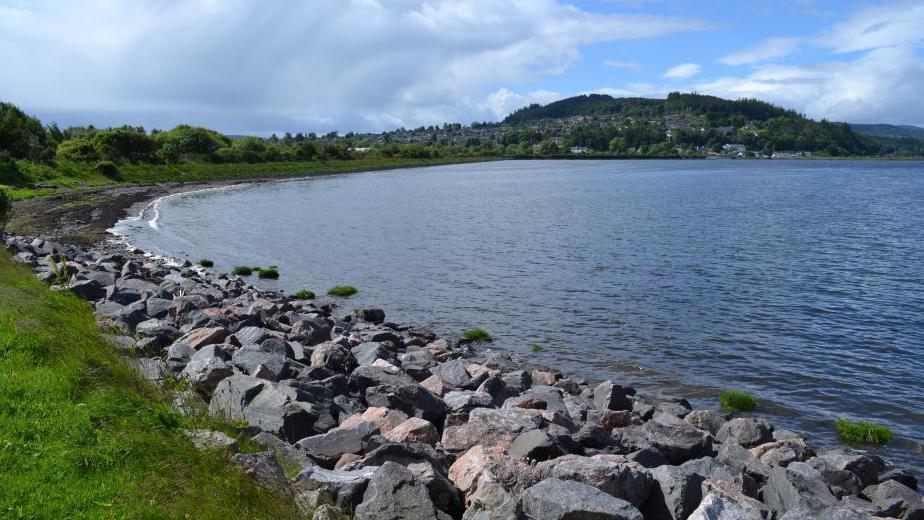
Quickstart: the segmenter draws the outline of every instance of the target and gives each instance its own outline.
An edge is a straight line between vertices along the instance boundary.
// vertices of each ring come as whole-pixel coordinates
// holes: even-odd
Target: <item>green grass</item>
[[[294,294],[295,298],[303,300],[313,300],[316,296],[314,292],[310,290],[301,290]]]
[[[254,269],[248,266],[236,266],[232,271],[233,275],[244,276],[248,276],[252,274]],[[259,268],[256,269],[259,270]]]
[[[278,269],[274,267],[272,267],[265,269],[258,269],[258,277],[262,279],[278,279],[280,275]]]
[[[490,333],[485,330],[481,328],[476,328],[465,332],[463,335],[463,339],[470,341],[491,342],[494,340]]]
[[[211,181],[216,180],[244,180],[262,178],[283,178],[419,166],[451,164],[490,160],[479,157],[447,157],[423,159],[402,159],[371,157],[341,160],[253,163],[200,163],[196,162],[166,165],[158,164],[118,164],[118,178],[112,178],[97,170],[94,164],[59,162],[52,164],[36,164],[25,161],[17,161],[17,174],[0,177],[0,186],[6,185],[12,199],[18,200],[50,194],[62,189],[79,189],[83,187],[122,183]]]
[[[885,444],[891,442],[894,437],[893,432],[886,426],[864,421],[854,421],[844,418],[838,418],[835,422],[835,429],[842,440],[851,443],[878,444]]]
[[[535,344],[529,347],[532,352],[537,352],[535,353],[541,352],[545,350],[545,347],[541,345]]]
[[[13,263],[4,249],[0,253],[0,501],[3,518],[183,518],[212,519],[245,518],[298,518],[294,504],[264,491],[227,461],[227,453],[197,451],[181,431],[186,428],[217,426],[198,414],[191,418],[174,413],[165,402],[166,394],[139,378],[99,334],[94,323],[90,306],[70,294],[50,292],[27,268]],[[220,427],[243,440],[242,432],[230,424]],[[256,449],[243,441],[243,450]]]
[[[725,391],[720,394],[719,401],[722,408],[732,411],[751,411],[757,408],[758,402],[756,398],[747,392],[739,391]]]
[[[202,259],[198,261],[198,264],[203,267],[210,268],[214,267],[214,263],[212,260],[208,259]]]
[[[343,297],[347,297],[356,294],[358,291],[358,289],[352,286],[337,286],[328,290],[327,294],[331,296]]]

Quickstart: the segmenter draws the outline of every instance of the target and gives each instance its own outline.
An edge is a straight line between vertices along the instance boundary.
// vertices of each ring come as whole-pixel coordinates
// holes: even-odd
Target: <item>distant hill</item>
[[[668,115],[694,115],[703,116],[710,122],[716,124],[730,124],[742,121],[763,121],[776,117],[786,117],[799,116],[795,111],[789,110],[755,99],[727,100],[718,97],[691,93],[687,94],[674,92],[668,95],[666,99],[636,98],[615,98],[609,95],[595,94],[577,96],[557,101],[543,106],[536,104],[521,108],[505,118],[504,123],[515,124],[546,119],[558,119],[579,116],[592,116],[615,115],[630,117],[658,117]]]
[[[911,125],[870,124],[850,124],[851,129],[857,133],[877,137],[902,138],[907,138],[924,139],[924,128]]]

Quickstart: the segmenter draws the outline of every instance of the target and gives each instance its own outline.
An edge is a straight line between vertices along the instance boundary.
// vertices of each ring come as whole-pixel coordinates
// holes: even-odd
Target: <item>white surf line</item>
[[[159,204],[169,198],[189,195],[211,191],[217,191],[238,188],[245,188],[260,184],[270,184],[294,182],[301,182],[318,179],[315,177],[307,176],[301,177],[262,180],[184,191],[164,195],[153,200],[136,215],[126,217],[117,221],[113,227],[106,229],[106,232],[113,236],[108,239],[112,243],[121,245],[128,251],[139,249],[128,240],[127,234],[119,231],[118,226],[125,222],[139,222],[143,220],[146,213],[150,210],[154,210],[154,217],[147,223],[153,230],[159,230],[157,223],[160,217]],[[172,257],[159,255],[144,250],[143,256],[181,265],[186,261]],[[330,174],[320,177],[336,177],[360,173],[370,173],[389,170],[371,170],[359,172],[347,172]],[[399,168],[395,170],[401,170],[406,168]]]
[[[105,230],[112,235],[108,241],[121,245],[126,250],[130,251],[138,249],[134,244],[129,241],[127,233],[121,232],[119,228],[127,222],[139,222],[144,220],[146,213],[153,210],[155,216],[146,224],[155,230],[159,230],[157,223],[160,217],[159,204],[169,198],[205,192],[252,186],[255,183],[241,183],[179,192],[161,196],[152,201],[136,215],[126,217],[117,221],[114,226]],[[159,255],[145,250],[143,256],[162,261],[167,265],[182,266],[186,260],[164,255]]]

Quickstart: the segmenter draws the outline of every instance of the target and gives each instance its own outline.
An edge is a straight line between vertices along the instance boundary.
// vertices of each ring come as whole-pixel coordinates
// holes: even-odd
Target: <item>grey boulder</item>
[[[144,337],[159,337],[164,338],[169,342],[176,340],[181,334],[179,330],[168,323],[158,319],[153,318],[141,322],[136,325],[135,331],[137,335]]]
[[[491,396],[486,393],[467,390],[453,391],[448,392],[443,396],[443,400],[450,411],[455,412],[469,412],[476,408],[493,408],[494,402]]]
[[[792,509],[806,509],[816,514],[824,509],[837,503],[837,499],[830,491],[820,472],[809,465],[801,462],[790,463],[786,468],[772,468],[766,485],[764,489],[764,502],[781,515]]]
[[[642,509],[646,519],[658,519],[681,520],[686,519],[699,505],[702,498],[701,485],[704,478],[687,468],[677,466],[665,465],[649,470],[655,482],[652,493]]]
[[[219,382],[233,375],[233,368],[226,363],[227,355],[219,345],[210,345],[191,354],[182,371],[181,375],[189,380],[192,387],[202,395],[211,396]],[[183,344],[173,344],[168,352],[167,366],[177,366],[182,363],[182,358],[190,353],[183,348]]]
[[[303,489],[312,491],[321,490],[326,491],[333,497],[335,504],[339,507],[354,508],[361,500],[369,481],[379,466],[369,466],[350,471],[340,470],[330,470],[315,466],[304,468],[293,480],[293,487],[297,493]]]
[[[288,485],[288,481],[281,466],[272,451],[249,454],[241,453],[235,454],[231,459],[236,463],[249,475],[258,483],[280,495],[291,495],[291,490]]]
[[[313,426],[319,415],[311,404],[295,400],[295,390],[278,386],[273,383],[244,375],[233,375],[220,381],[216,387],[209,404],[209,411],[211,415],[232,420],[242,420],[263,431],[275,434],[291,443],[314,433]]]
[[[85,300],[92,301],[102,300],[106,295],[106,290],[104,286],[97,281],[92,279],[85,280],[81,280],[71,284],[70,289],[76,295]]]
[[[916,492],[905,486],[893,480],[889,480],[880,484],[867,487],[861,493],[874,504],[878,506],[889,516],[899,518],[903,520],[919,520],[924,519],[924,498]]]
[[[632,401],[629,397],[635,394],[635,390],[629,387],[618,385],[610,381],[605,381],[594,388],[593,395],[593,400],[595,407],[599,410],[632,410],[633,406]]]
[[[838,494],[847,495],[855,495],[865,488],[877,483],[879,474],[884,467],[877,458],[858,453],[853,453],[837,450],[822,453],[808,461],[808,464],[818,470],[829,484]]]
[[[410,470],[396,463],[386,461],[373,475],[368,484],[362,501],[355,510],[355,519],[362,520],[446,520],[452,518],[437,509],[430,499],[426,487],[416,479]]]
[[[332,429],[325,433],[303,438],[296,443],[296,447],[300,448],[308,455],[314,459],[325,464],[333,463],[343,455],[348,453],[355,454],[363,453],[369,448],[372,437],[380,433],[379,427],[375,423],[363,421],[353,426],[343,426]]]
[[[713,435],[717,434],[719,430],[728,420],[727,414],[711,410],[695,410],[684,416],[685,421],[699,429],[709,432]]]
[[[520,434],[513,442],[508,450],[509,455],[523,458],[529,460],[544,461],[562,456],[567,452],[559,442],[544,431],[539,429],[535,429]]]
[[[612,434],[626,450],[633,451],[652,446],[658,449],[671,464],[678,465],[688,460],[698,458],[712,454],[712,447],[713,439],[711,435],[684,422],[676,419],[669,421],[665,415],[663,420],[650,420],[643,425],[614,429]]]
[[[722,425],[716,434],[716,438],[723,443],[733,442],[747,448],[749,448],[772,441],[772,428],[767,421],[763,419],[747,418],[734,418]]]
[[[597,455],[590,457],[575,455],[566,455],[559,458],[539,463],[535,466],[529,481],[534,483],[551,478],[580,482],[594,487],[610,495],[627,501],[640,509],[649,499],[655,484],[650,473],[639,464],[629,461],[625,457],[613,455]]]
[[[642,515],[637,509],[627,502],[607,494],[592,486],[578,482],[555,479],[547,479],[525,490],[520,499],[520,506],[525,518],[532,520],[575,520],[579,519],[598,520],[643,520]]]

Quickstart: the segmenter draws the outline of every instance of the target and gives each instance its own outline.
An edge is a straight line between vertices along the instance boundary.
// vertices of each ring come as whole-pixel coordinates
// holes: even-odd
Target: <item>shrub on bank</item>
[[[886,426],[864,421],[854,421],[844,418],[840,418],[835,421],[835,429],[840,437],[844,440],[851,443],[884,444],[891,442],[894,437],[893,432]]]
[[[720,405],[724,408],[733,411],[751,411],[757,408],[759,402],[751,394],[742,391],[726,391],[721,394],[719,398]]]
[[[199,265],[206,268],[210,268],[214,267],[214,263],[212,260],[208,259],[202,259],[198,261]]]
[[[56,151],[56,159],[59,161],[66,161],[84,163],[91,163],[99,159],[99,154],[89,139],[81,138],[66,140],[58,144]]]
[[[327,294],[331,296],[343,297],[347,297],[356,294],[358,291],[358,289],[352,286],[337,286],[330,289]]]
[[[6,224],[10,217],[12,212],[12,202],[6,191],[0,187],[0,232],[4,229]]]
[[[471,330],[467,331],[463,334],[463,339],[470,341],[488,342],[492,342],[493,338],[490,333],[485,330],[481,328],[476,328]]]
[[[278,279],[280,275],[279,276],[279,272],[276,268],[273,267],[265,269],[258,269],[258,277],[262,279]]]
[[[101,174],[110,179],[115,180],[121,180],[121,174],[116,164],[111,161],[105,160],[97,163],[94,168],[96,172]]]
[[[236,266],[232,272],[234,275],[243,276],[248,276],[253,273],[253,269],[248,266]]]
[[[295,298],[303,300],[313,300],[316,296],[314,292],[309,290],[301,290],[294,294]]]

